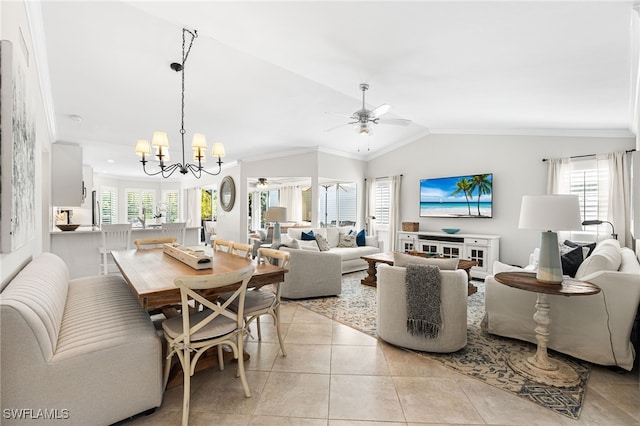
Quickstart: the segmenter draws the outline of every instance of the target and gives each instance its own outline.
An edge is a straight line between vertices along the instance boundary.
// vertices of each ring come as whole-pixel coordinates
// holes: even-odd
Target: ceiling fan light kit
[[[166,164],[169,160],[169,145],[167,133],[162,131],[155,131],[150,144],[148,140],[141,139],[137,141],[136,152],[140,157],[144,173],[151,176],[160,174],[164,178],[168,178],[178,169],[183,176],[191,172],[195,178],[200,178],[203,172],[213,176],[218,175],[221,171],[222,159],[225,155],[224,144],[214,142],[211,154],[216,160],[218,167],[217,172],[210,172],[204,169],[203,165],[206,161],[207,142],[205,136],[200,133],[194,134],[192,141],[193,159],[194,163],[187,163],[185,152],[184,104],[185,90],[185,64],[193,43],[197,35],[197,31],[182,28],[182,63],[170,63],[170,68],[177,72],[181,72],[182,81],[181,90],[181,127],[180,131],[182,148],[182,163]],[[159,162],[159,170],[152,172],[147,170],[146,165],[148,161],[147,156],[152,155],[152,148],[155,148],[154,158]],[[189,46],[186,50],[186,33],[190,36]]]

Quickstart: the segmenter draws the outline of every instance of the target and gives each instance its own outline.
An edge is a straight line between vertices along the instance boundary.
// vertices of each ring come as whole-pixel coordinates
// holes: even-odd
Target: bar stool
[[[98,248],[101,255],[101,262],[98,274],[108,275],[109,271],[109,265],[114,263],[109,263],[110,253],[114,250],[126,250],[130,249],[131,243],[131,223],[125,224],[104,224],[101,226],[102,246]]]

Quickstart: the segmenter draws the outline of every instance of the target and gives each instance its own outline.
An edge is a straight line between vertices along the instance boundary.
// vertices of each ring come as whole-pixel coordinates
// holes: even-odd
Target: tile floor
[[[593,368],[580,418],[576,421],[458,373],[424,357],[397,348],[290,302],[283,306],[282,313],[287,358],[281,356],[272,324],[265,319],[262,324],[263,340],[261,344],[249,338],[246,348],[251,357],[246,366],[252,398],[244,398],[240,380],[235,377],[235,364],[229,364],[222,373],[216,368],[197,373],[192,379],[190,425],[216,425],[243,426],[247,425],[344,426],[451,425],[640,425],[640,384],[637,373],[619,374],[600,367]],[[127,425],[180,425],[183,387],[166,390],[162,406],[151,415],[139,417],[123,423]]]

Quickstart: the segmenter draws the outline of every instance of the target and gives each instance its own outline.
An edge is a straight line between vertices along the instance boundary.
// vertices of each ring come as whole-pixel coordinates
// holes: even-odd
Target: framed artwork
[[[33,109],[27,80],[28,54],[24,42],[17,48],[10,41],[2,40],[0,44],[0,202],[0,251],[4,253],[12,252],[34,239],[35,219],[35,128]]]

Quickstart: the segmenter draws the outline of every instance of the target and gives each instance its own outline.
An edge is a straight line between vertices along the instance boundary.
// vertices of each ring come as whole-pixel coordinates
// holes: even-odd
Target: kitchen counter
[[[74,231],[61,231],[57,228],[50,231],[51,251],[61,257],[67,264],[71,278],[100,274],[100,256],[98,248],[102,245],[101,231],[90,226],[81,226]],[[132,241],[139,238],[158,238],[162,236],[160,226],[142,228],[132,228],[132,235],[131,248],[136,248]],[[200,244],[200,227],[187,227],[184,245],[193,246]]]

